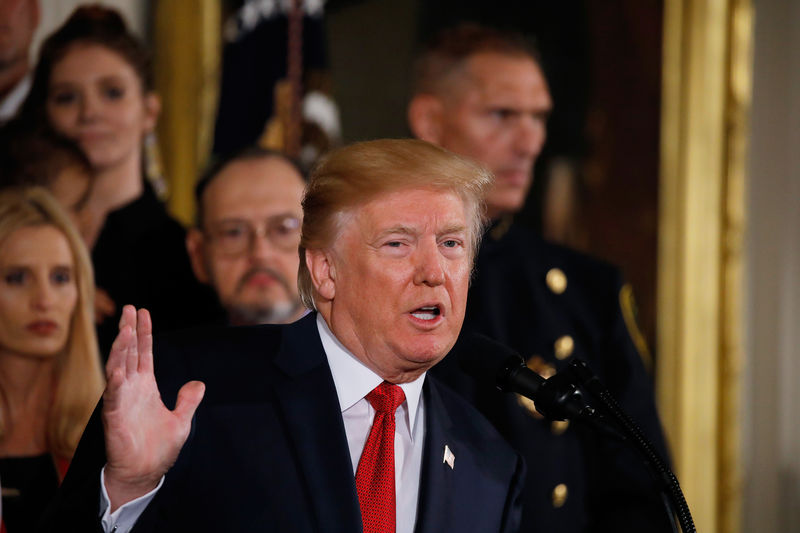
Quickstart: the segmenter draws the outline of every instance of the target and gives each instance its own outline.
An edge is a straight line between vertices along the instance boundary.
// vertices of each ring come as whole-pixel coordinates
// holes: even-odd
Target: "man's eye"
[[[242,228],[238,227],[229,228],[223,229],[220,233],[221,237],[226,238],[237,238],[242,236],[247,232]]]
[[[13,285],[20,285],[25,282],[26,276],[25,271],[21,270],[16,270],[7,272],[3,278],[6,284]]]
[[[390,247],[397,248],[401,247],[402,245],[403,244],[399,241],[390,241],[385,244],[385,245]]]
[[[510,109],[495,109],[491,111],[492,118],[493,117],[500,120],[506,120],[514,116],[515,112]]]
[[[446,247],[450,248],[454,248],[460,245],[460,242],[456,240],[451,239],[444,241],[442,244]]]
[[[300,232],[300,226],[291,222],[285,221],[280,224],[276,225],[273,230],[276,234],[283,235],[292,235]]]

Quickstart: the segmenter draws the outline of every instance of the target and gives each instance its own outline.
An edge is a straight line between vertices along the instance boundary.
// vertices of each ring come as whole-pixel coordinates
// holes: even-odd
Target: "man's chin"
[[[429,368],[439,362],[449,351],[456,340],[445,339],[436,337],[438,338],[426,338],[416,339],[407,343],[404,347],[405,351],[404,359],[412,363]]]
[[[283,324],[293,321],[300,313],[302,306],[299,302],[282,302],[267,306],[265,305],[249,305],[245,304],[232,306],[228,310],[231,323],[235,325]]]
[[[502,194],[494,194],[487,198],[487,215],[491,218],[495,218],[507,214],[514,214],[521,210],[524,205],[525,199],[525,195],[519,191],[509,191]]]

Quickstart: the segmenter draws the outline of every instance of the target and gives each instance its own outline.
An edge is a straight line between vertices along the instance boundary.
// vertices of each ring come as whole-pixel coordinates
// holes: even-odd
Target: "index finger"
[[[139,358],[139,363],[138,368],[139,372],[153,373],[153,349],[152,326],[152,321],[148,310],[143,308],[138,310],[137,331],[137,338]]]
[[[130,343],[133,342],[133,331],[128,325],[122,326],[119,333],[113,342],[109,356],[106,365],[106,379],[110,380],[112,375],[117,368],[122,369],[122,375],[126,376],[126,369],[127,357]]]

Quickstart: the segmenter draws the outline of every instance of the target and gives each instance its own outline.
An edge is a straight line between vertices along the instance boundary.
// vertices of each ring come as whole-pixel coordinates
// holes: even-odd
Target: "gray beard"
[[[298,313],[302,306],[302,302],[298,301],[284,302],[267,306],[263,305],[247,305],[233,306],[228,309],[229,320],[234,325],[282,324],[287,323]]]

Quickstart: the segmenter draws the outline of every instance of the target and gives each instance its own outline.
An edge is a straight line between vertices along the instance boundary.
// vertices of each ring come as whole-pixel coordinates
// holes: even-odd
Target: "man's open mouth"
[[[411,312],[412,316],[418,319],[423,320],[433,320],[441,314],[440,308],[437,306],[423,306]]]

